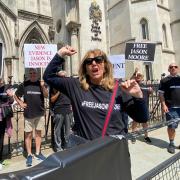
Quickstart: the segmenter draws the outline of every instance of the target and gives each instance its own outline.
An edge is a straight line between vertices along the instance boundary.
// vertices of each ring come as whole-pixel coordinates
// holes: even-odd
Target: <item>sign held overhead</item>
[[[155,43],[139,43],[135,42],[137,43],[126,43],[125,55],[125,59],[127,60],[131,60],[148,61],[154,61],[155,47]]]
[[[52,59],[56,53],[57,51],[57,45],[53,44],[24,44],[24,54],[25,68],[45,68]]]

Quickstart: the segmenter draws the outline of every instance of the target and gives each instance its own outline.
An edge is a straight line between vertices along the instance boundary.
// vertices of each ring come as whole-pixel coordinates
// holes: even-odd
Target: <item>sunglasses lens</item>
[[[178,66],[170,66],[170,69],[174,68],[178,68]]]
[[[94,59],[97,64],[98,62],[98,64],[103,62],[103,57],[101,56],[97,56],[99,57],[95,57]]]
[[[104,56],[98,56],[94,58],[88,58],[83,62],[87,65],[91,65],[93,62],[94,61],[98,64],[102,63],[104,58],[102,57]]]
[[[94,59],[95,58],[87,58],[84,63],[87,65],[91,65]]]

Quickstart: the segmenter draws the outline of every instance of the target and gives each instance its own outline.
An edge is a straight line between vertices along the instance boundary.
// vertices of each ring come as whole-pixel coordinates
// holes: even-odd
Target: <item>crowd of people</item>
[[[142,123],[143,128],[148,129],[149,111],[149,95],[153,93],[152,87],[146,86],[142,83],[143,79],[143,75],[137,68],[134,72],[130,80],[122,81],[118,81],[113,78],[113,68],[105,53],[99,49],[89,50],[82,59],[79,69],[79,74],[78,78],[70,77],[66,77],[65,71],[59,71],[59,67],[61,67],[65,60],[64,56],[72,56],[76,53],[75,49],[69,46],[65,46],[58,50],[56,54],[45,70],[43,77],[44,80],[38,80],[37,69],[29,69],[29,79],[20,84],[14,95],[10,86],[5,85],[2,77],[0,80],[0,161],[2,162],[2,157],[4,142],[4,134],[12,129],[11,116],[5,117],[3,115],[4,106],[11,106],[14,100],[18,103],[20,107],[24,109],[24,120],[25,144],[27,153],[26,166],[32,166],[34,157],[40,160],[45,160],[46,158],[41,152],[42,131],[45,123],[44,115],[45,111],[44,102],[44,98],[49,97],[51,113],[54,126],[54,151],[61,151],[70,147],[70,133],[75,135],[85,142],[91,140],[101,137],[103,129],[106,136],[117,135],[121,135],[123,145],[128,148],[128,143],[126,138],[127,130],[127,124],[128,116],[133,119],[132,126],[132,132],[137,131],[137,124]],[[178,67],[175,63],[171,63],[168,68],[170,75],[160,81],[159,90],[159,96],[163,112],[166,114],[166,120],[169,121],[180,117],[180,78],[178,75]],[[174,142],[175,134],[175,130],[178,126],[178,122],[169,123],[167,131],[170,143],[167,149],[169,153],[175,153],[175,146]],[[115,92],[114,103],[107,128],[108,129],[104,129],[105,120],[109,111],[109,105],[112,100],[112,96]],[[153,143],[146,130],[144,138],[146,143]],[[32,147],[33,130],[35,133],[35,151],[33,156]],[[130,163],[129,152],[126,152],[127,162],[130,169]],[[114,92],[117,82],[118,84],[117,91]],[[132,139],[132,143],[135,143],[136,139]]]

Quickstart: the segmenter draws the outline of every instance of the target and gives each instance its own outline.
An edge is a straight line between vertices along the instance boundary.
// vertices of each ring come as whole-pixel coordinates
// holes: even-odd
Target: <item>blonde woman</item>
[[[66,77],[64,78],[58,77],[58,68],[64,61],[63,56],[71,56],[76,53],[75,49],[69,46],[61,48],[54,57],[46,69],[44,75],[44,80],[51,86],[59,90],[66,95],[71,99],[73,109],[75,125],[74,126],[74,132],[78,135],[86,139],[91,140],[100,137],[102,132],[103,127],[109,104],[113,90],[115,82],[113,78],[112,71],[112,66],[104,52],[98,49],[88,51],[85,55],[81,62],[79,70],[79,78],[74,78]],[[147,118],[143,115],[144,102],[142,99],[142,92],[138,84],[135,80],[129,80],[120,84],[116,95],[115,102],[108,128],[106,134],[107,135],[125,134],[125,123],[123,122],[122,113],[123,111],[128,113],[131,117],[139,122],[140,122]],[[140,111],[143,113],[136,113]]]

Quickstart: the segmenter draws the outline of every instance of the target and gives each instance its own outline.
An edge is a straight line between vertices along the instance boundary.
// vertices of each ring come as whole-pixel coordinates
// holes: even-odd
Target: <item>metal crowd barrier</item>
[[[136,138],[146,133],[146,132],[150,132],[156,130],[165,126],[169,126],[169,125],[174,123],[178,123],[180,122],[180,118],[177,118],[169,121],[165,121],[165,120],[161,122],[157,123],[159,124],[152,125],[147,128],[141,129],[137,131],[129,133],[126,135],[126,138],[130,140],[135,137]]]
[[[12,120],[14,128],[13,132],[13,136],[9,140],[4,143],[8,144],[8,151],[10,154],[12,147],[16,149],[15,153],[13,154],[18,154],[18,151],[22,151],[22,147],[24,147],[24,124],[23,109],[21,109],[17,104],[13,106],[14,112],[14,116]],[[164,121],[162,114],[161,107],[159,101],[158,94],[157,89],[158,91],[158,81],[152,81],[150,82],[143,82],[148,85],[152,87],[154,91],[152,95],[150,95],[149,100],[149,104],[150,120],[148,121],[149,127],[152,127],[153,125],[154,129],[153,130],[160,128],[159,124],[162,124]],[[51,132],[52,125],[51,120],[49,109],[49,102],[47,98],[45,101],[46,112],[45,115],[45,126],[43,134],[44,134],[43,142],[42,143],[46,144],[48,140],[48,136],[49,137],[51,137],[49,139],[53,139],[53,136]],[[141,135],[143,132],[143,131],[141,128],[140,131]],[[131,128],[131,124],[129,127],[129,131]],[[156,125],[156,129],[155,127]]]
[[[180,178],[180,152],[179,152],[167,160],[162,163],[145,174],[138,178],[136,179],[139,180],[179,180]]]
[[[12,119],[13,129],[13,133],[11,138],[6,138],[4,145],[5,145],[5,149],[7,149],[7,150],[5,154],[19,155],[23,152],[25,148],[24,135],[24,118],[23,113],[24,111],[19,105],[15,104],[13,106],[13,111],[14,115]],[[47,99],[45,101],[45,117],[44,115],[45,122],[45,126],[43,132],[42,147],[50,143],[48,139],[49,136],[50,138],[51,130],[51,126],[49,127],[48,128],[49,124],[48,124],[50,120],[49,113],[49,103]],[[34,139],[33,142],[34,144]],[[7,148],[6,147],[7,144]]]

